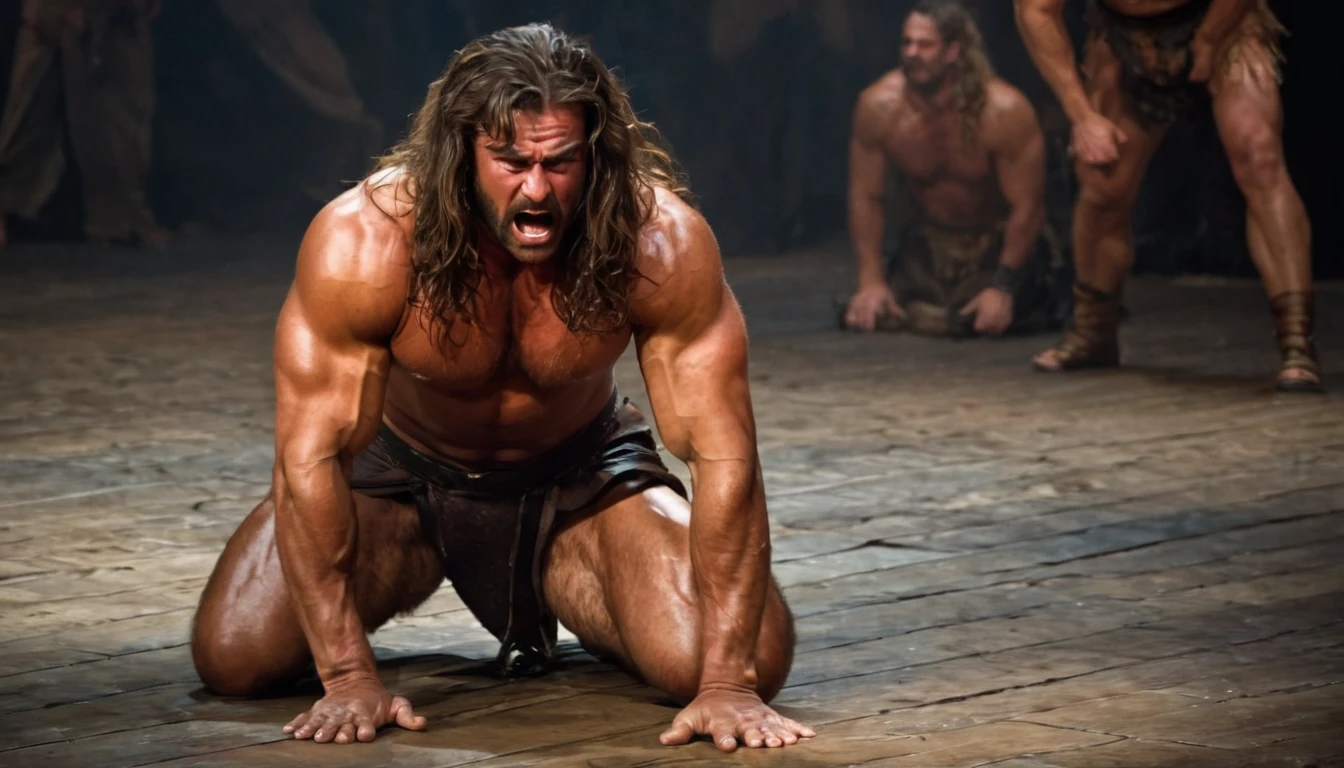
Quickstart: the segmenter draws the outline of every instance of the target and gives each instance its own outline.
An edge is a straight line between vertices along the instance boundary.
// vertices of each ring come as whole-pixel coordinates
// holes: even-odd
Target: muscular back
[[[1029,103],[1019,91],[999,79],[990,80],[975,142],[966,140],[960,115],[950,107],[932,107],[910,93],[903,73],[896,69],[869,87],[860,96],[854,119],[854,142],[870,152],[868,163],[885,162],[900,170],[922,213],[937,222],[957,226],[995,222],[1005,214],[1007,206],[996,171],[995,153],[1007,151],[1006,142],[1017,141],[1023,132],[1017,128],[1022,121],[1036,122]]]
[[[382,383],[381,418],[395,431],[424,451],[482,467],[529,460],[562,442],[594,417],[610,393],[613,366],[630,342],[632,329],[604,336],[571,333],[552,308],[553,265],[523,265],[503,251],[482,251],[487,273],[479,289],[478,324],[454,322],[443,335],[425,311],[408,300],[411,277],[411,207],[402,180],[391,174],[370,180],[336,199],[317,217],[301,249],[296,283],[282,313],[277,352],[277,378],[281,383],[281,421],[286,407],[283,382],[293,363],[280,355],[288,340],[312,336],[312,327],[340,326],[356,351],[341,365],[369,367],[362,377]],[[336,356],[338,344],[316,345],[307,345],[311,355]],[[660,272],[657,262],[646,258],[637,264],[645,274]],[[363,445],[376,429],[376,422],[358,429]],[[682,204],[670,195],[658,195],[664,208]],[[649,226],[655,230],[675,217],[669,213]],[[641,293],[635,291],[632,309],[638,311]],[[378,387],[363,396],[377,398]]]

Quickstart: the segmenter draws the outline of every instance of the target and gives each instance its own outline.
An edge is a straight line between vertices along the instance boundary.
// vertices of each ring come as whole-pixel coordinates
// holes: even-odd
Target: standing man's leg
[[[1311,337],[1313,316],[1311,258],[1311,229],[1307,211],[1286,169],[1282,139],[1282,117],[1274,34],[1266,25],[1275,23],[1264,8],[1252,9],[1222,55],[1222,61],[1209,84],[1217,127],[1238,184],[1247,201],[1247,245],[1270,298],[1276,321],[1283,362],[1278,378],[1279,389],[1295,391],[1322,391],[1321,378]]]
[[[1122,86],[1122,64],[1105,41],[1094,39],[1089,42],[1084,66],[1094,107],[1124,133],[1128,140],[1119,146],[1119,161],[1103,167],[1080,162],[1075,165],[1080,189],[1072,225],[1075,274],[1073,327],[1060,344],[1037,355],[1033,362],[1039,370],[1056,371],[1078,368],[1119,365],[1118,329],[1120,310],[1119,291],[1134,259],[1131,215],[1148,163],[1166,133],[1166,126],[1145,127],[1138,121],[1131,97]]]
[[[33,25],[25,23],[20,29],[17,39],[8,93],[0,123],[0,247],[7,243],[6,215],[34,218],[56,188],[64,168],[65,159],[62,144],[65,129],[56,46],[53,42],[44,38]]]
[[[149,207],[146,192],[154,102],[152,48],[148,18],[141,11],[126,10],[88,14],[84,33],[65,47],[67,104],[72,146],[82,176],[86,235],[93,240],[138,242],[156,246],[166,245],[169,235],[159,227]]]

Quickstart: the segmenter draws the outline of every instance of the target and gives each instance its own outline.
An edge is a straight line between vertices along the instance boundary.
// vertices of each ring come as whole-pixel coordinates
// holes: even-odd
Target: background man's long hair
[[[628,321],[628,292],[637,274],[634,264],[639,234],[652,212],[652,186],[662,186],[688,197],[681,175],[652,125],[637,119],[624,88],[584,41],[567,35],[544,23],[505,29],[473,41],[457,52],[434,83],[406,138],[380,159],[376,169],[401,168],[414,201],[414,248],[411,300],[427,309],[445,334],[455,321],[476,322],[475,295],[484,270],[477,243],[479,218],[473,141],[480,132],[512,142],[515,138],[514,111],[539,110],[558,104],[579,104],[584,110],[588,134],[588,175],[571,230],[555,255],[559,276],[551,303],[572,332],[618,332]]]
[[[921,0],[912,11],[932,19],[944,44],[958,43],[960,50],[958,58],[952,65],[954,104],[962,119],[963,132],[968,141],[974,141],[978,134],[980,119],[986,102],[988,81],[995,75],[979,28],[971,14],[959,4],[950,0]]]

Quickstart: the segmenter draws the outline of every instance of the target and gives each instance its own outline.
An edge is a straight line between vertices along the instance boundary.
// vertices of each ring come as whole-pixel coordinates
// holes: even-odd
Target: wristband
[[[998,289],[1011,296],[1015,296],[1022,284],[1024,270],[1007,266],[1001,263],[996,266],[991,283],[991,287]]]

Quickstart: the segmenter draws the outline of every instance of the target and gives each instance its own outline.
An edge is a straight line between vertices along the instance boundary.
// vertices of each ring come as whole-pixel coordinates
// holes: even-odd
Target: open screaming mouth
[[[515,215],[513,221],[514,228],[523,240],[527,242],[537,242],[549,239],[554,221],[553,215],[549,212],[532,212],[524,211]]]

